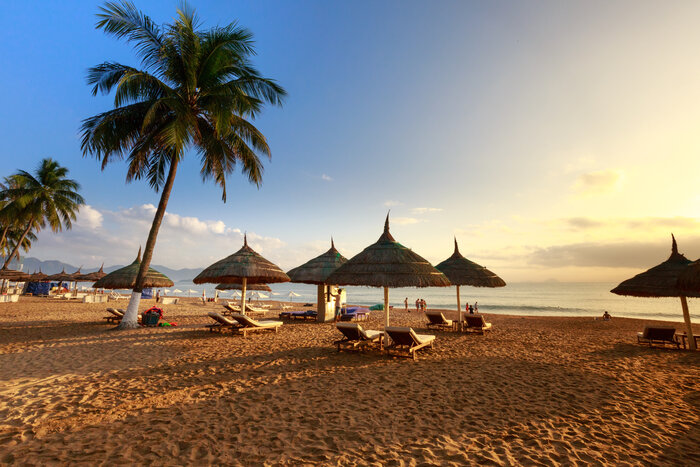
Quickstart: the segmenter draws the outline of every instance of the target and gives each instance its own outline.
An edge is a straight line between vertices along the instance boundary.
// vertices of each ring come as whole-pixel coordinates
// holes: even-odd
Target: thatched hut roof
[[[288,282],[291,279],[277,266],[263,257],[247,245],[247,236],[244,236],[244,244],[242,248],[235,253],[205,268],[198,276],[194,278],[193,282],[197,284],[208,283],[241,283],[243,278],[246,278],[247,284],[272,283]]]
[[[480,265],[467,259],[459,253],[456,237],[454,243],[454,253],[449,258],[434,267],[446,275],[452,285],[467,285],[477,287],[489,287],[493,288],[507,285],[501,278],[491,271]]]
[[[327,283],[342,285],[355,285],[379,287],[442,287],[451,285],[448,279],[444,274],[433,267],[428,261],[396,241],[389,232],[389,218],[387,214],[383,233],[375,244],[371,245],[336,269],[327,279]]]
[[[97,280],[93,286],[94,288],[117,289],[130,289],[134,287],[136,282],[141,262],[141,248],[139,250],[137,258],[129,265],[114,271]],[[173,281],[163,274],[149,267],[144,283],[143,287],[169,287],[174,285]]]
[[[27,280],[31,276],[26,273],[21,271],[4,268],[0,269],[0,279],[8,280],[18,282],[16,281],[22,282]]]
[[[242,283],[223,283],[217,285],[214,289],[221,290],[242,290]],[[265,284],[252,284],[246,286],[246,289],[250,291],[262,291],[271,292],[271,288]]]
[[[90,272],[92,273],[87,273],[82,275],[79,280],[81,281],[92,282],[97,281],[101,279],[107,275],[108,274],[103,271],[104,262],[98,271]]]
[[[676,297],[685,296],[696,297],[700,296],[700,291],[694,292],[681,290],[678,285],[679,277],[690,268],[687,266],[692,263],[683,255],[678,252],[677,244],[675,239],[672,235],[672,251],[670,257],[662,263],[621,283],[610,291],[615,294],[642,297]]]
[[[291,281],[296,283],[319,284],[325,284],[330,274],[343,264],[348,260],[338,252],[334,246],[333,239],[331,239],[331,248],[326,252],[310,260],[306,263],[290,270],[287,274],[291,279]]]

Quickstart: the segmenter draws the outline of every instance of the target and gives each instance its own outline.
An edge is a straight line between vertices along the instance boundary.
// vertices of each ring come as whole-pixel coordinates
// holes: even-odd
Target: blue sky
[[[290,94],[283,108],[268,108],[255,122],[268,138],[273,153],[259,190],[237,173],[228,180],[228,203],[222,204],[217,186],[200,182],[197,156],[190,156],[180,167],[153,262],[173,267],[202,267],[239,249],[242,231],[250,232],[252,246],[284,268],[292,268],[327,249],[330,235],[348,258],[378,238],[389,207],[394,237],[435,263],[449,256],[455,235],[464,254],[511,280],[618,280],[665,259],[673,230],[682,248],[693,260],[700,256],[697,183],[699,178],[700,72],[697,57],[700,33],[694,22],[700,9],[696,2],[565,2],[413,2],[409,1],[297,2],[200,1],[192,3],[206,27],[236,21],[254,31],[258,54],[255,63],[264,74],[279,81]],[[102,172],[96,160],[81,157],[78,132],[81,120],[111,107],[111,96],[93,97],[85,81],[86,68],[108,60],[138,64],[131,47],[94,29],[99,2],[25,2],[5,5],[1,19],[4,63],[0,84],[7,92],[0,113],[2,174],[34,167],[42,157],[56,157],[81,184],[88,204],[72,232],[41,235],[30,255],[90,266],[127,262],[144,242],[158,196],[142,182],[124,184],[125,164],[115,163]],[[159,24],[171,21],[178,4],[169,0],[136,3]]]

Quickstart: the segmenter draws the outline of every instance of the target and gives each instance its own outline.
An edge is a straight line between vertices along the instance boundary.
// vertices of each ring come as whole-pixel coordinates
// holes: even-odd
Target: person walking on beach
[[[478,313],[478,302],[475,302],[474,305],[474,313]]]
[[[420,299],[417,298],[415,304],[417,313],[419,310],[420,312],[420,306],[421,304]]]
[[[159,303],[160,297],[160,289],[157,289],[156,294],[156,295],[155,299],[156,303]]]
[[[408,302],[408,298],[406,297],[404,301],[405,309],[406,312],[409,312]]]
[[[427,308],[427,305],[425,300],[423,299],[421,299],[421,307],[423,312],[425,312]]]

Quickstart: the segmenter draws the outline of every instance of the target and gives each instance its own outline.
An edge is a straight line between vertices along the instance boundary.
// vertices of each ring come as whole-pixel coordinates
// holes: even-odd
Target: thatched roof
[[[67,280],[78,282],[86,282],[95,281],[91,279],[84,279],[85,273],[84,275],[81,271],[82,266],[75,272],[71,274],[69,274],[70,279]]]
[[[426,260],[408,248],[395,241],[389,231],[389,217],[387,216],[383,233],[375,244],[371,245],[339,267],[327,279],[327,283],[341,285],[355,285],[381,287],[438,287],[451,285],[446,276],[435,268]]]
[[[197,284],[208,283],[242,283],[242,279],[246,278],[248,284],[271,283],[287,282],[291,279],[280,268],[260,255],[247,245],[247,236],[244,236],[244,244],[242,248],[235,253],[205,268],[198,276],[194,278],[193,282]]]
[[[61,282],[66,281],[72,281],[72,274],[69,274],[65,272],[65,268],[63,268],[61,273],[50,275],[45,279],[48,281],[57,281]]]
[[[28,280],[34,282],[42,282],[47,281],[49,276],[41,272],[41,268],[39,271],[31,274]]]
[[[18,282],[16,281],[22,282],[27,280],[31,276],[24,272],[10,269],[2,268],[0,271],[0,279],[8,280]]]
[[[467,259],[460,254],[457,242],[455,237],[454,244],[454,253],[449,258],[434,267],[446,275],[452,285],[467,285],[477,287],[502,287],[506,285],[504,281],[494,273],[482,266]]]
[[[690,263],[687,267],[679,276],[677,285],[687,296],[696,297],[700,294],[700,259]]]
[[[114,271],[97,280],[93,286],[94,288],[117,289],[130,289],[134,287],[136,282],[141,262],[141,249],[139,249],[138,255],[134,262],[129,265]],[[173,281],[163,274],[149,267],[143,287],[169,287],[174,285]]]
[[[292,282],[298,283],[317,284],[325,284],[328,276],[340,266],[348,261],[340,254],[334,246],[333,238],[331,240],[331,248],[326,252],[321,255],[314,258],[302,265],[292,269],[287,273]]]
[[[672,251],[670,257],[662,263],[621,283],[610,292],[620,295],[624,295],[640,297],[674,297],[685,296],[696,297],[700,296],[700,292],[692,292],[681,290],[678,286],[679,277],[688,270],[688,265],[692,263],[683,255],[678,252],[677,244],[675,239],[672,235]]]
[[[92,282],[97,281],[101,279],[107,275],[103,270],[104,263],[103,263],[99,270],[91,273],[87,273],[82,275],[79,280],[81,281]]]
[[[221,290],[242,290],[242,283],[225,283],[219,284],[214,289]],[[271,288],[265,284],[252,284],[246,286],[246,289],[250,291],[262,291],[271,292]]]

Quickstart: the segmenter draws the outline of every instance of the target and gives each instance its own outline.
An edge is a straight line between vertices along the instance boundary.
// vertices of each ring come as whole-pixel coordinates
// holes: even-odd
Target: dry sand
[[[244,337],[206,332],[207,311],[220,310],[219,305],[166,305],[166,319],[178,322],[180,327],[117,331],[103,322],[105,304],[85,304],[24,297],[19,303],[0,303],[0,464],[14,464],[269,464],[416,465],[420,464],[567,465],[697,465],[700,454],[700,353],[636,346],[635,334],[646,322],[632,319],[548,318],[489,315],[494,331],[484,336],[435,331],[437,343],[416,362],[370,354],[337,353],[331,343],[341,336],[332,325],[298,321],[285,323],[278,334],[266,333]],[[410,325],[424,332],[424,317],[415,312],[393,311],[392,323]],[[381,329],[382,313],[373,311],[365,328]]]

